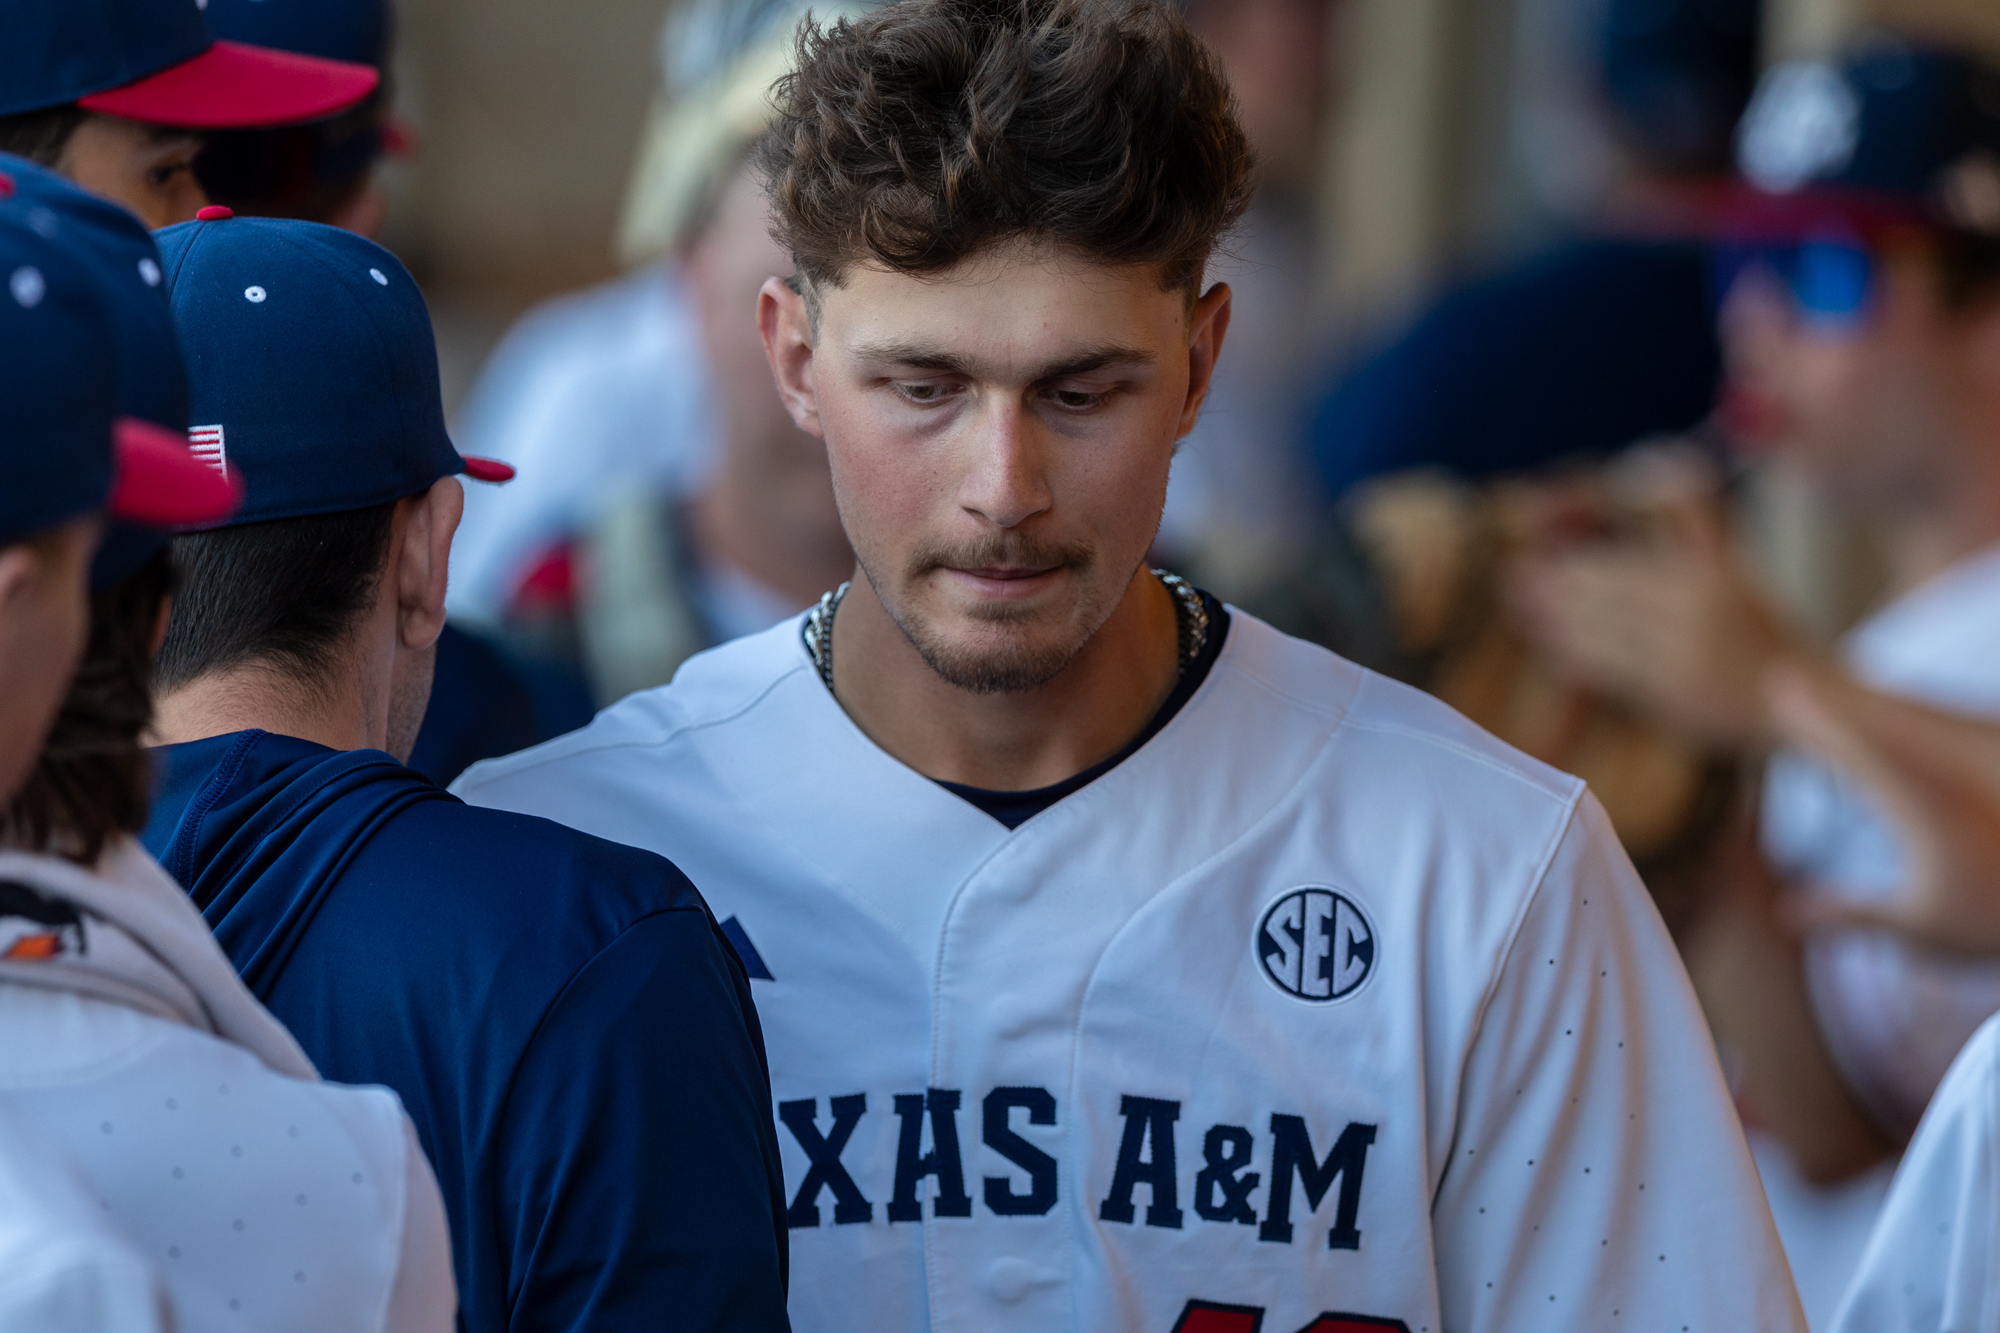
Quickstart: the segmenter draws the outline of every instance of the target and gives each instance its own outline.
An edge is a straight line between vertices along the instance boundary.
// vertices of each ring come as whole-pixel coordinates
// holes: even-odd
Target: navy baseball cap
[[[446,433],[432,326],[416,283],[387,249],[343,229],[294,219],[235,217],[228,208],[210,206],[196,220],[158,231],[168,290],[189,371],[194,449],[233,476],[240,470],[247,487],[247,502],[227,523],[234,525],[367,508],[422,492],[442,477],[463,473],[480,480],[505,481],[514,474],[506,464],[460,456]]]
[[[200,129],[242,128],[304,121],[331,114],[362,100],[379,84],[380,73],[370,66],[217,40],[204,20],[200,0],[11,0],[7,16],[7,40],[0,44],[0,116],[76,103],[88,110],[148,123]]]
[[[203,14],[212,32],[220,39],[381,68],[384,62],[391,26],[386,0],[208,0]]]
[[[1726,174],[1731,164],[1733,134],[1758,79],[1762,0],[1607,0],[1599,51],[1602,90],[1625,140],[1649,162],[1661,169],[1687,173]]]
[[[1967,53],[1875,35],[1862,40],[1839,62],[1792,61],[1768,71],[1741,123],[1738,146],[1738,167],[1750,190],[1738,200],[1732,220],[1743,231],[1804,235],[1840,223],[1867,236],[1885,228],[1913,226],[1964,231],[2000,239],[2000,71]]]
[[[126,210],[79,188],[60,175],[23,158],[0,153],[0,213],[13,214],[84,262],[98,280],[101,295],[111,309],[118,361],[116,411],[182,433],[188,425],[189,403],[185,371],[165,290],[159,252],[151,234]]]
[[[115,316],[87,257],[38,230],[20,211],[0,210],[0,382],[4,382],[10,421],[0,435],[0,541],[17,540],[95,511],[153,526],[211,523],[226,515],[237,497],[227,481],[198,462],[177,433],[117,413],[118,351]]]
[[[126,211],[75,186],[60,175],[24,159],[0,153],[0,214],[13,214],[85,264],[111,316],[117,386],[114,407],[119,414],[167,429],[177,443],[184,441],[189,406],[185,373],[156,245],[141,223]],[[93,588],[109,587],[132,573],[168,541],[166,530],[115,521],[108,525],[90,571]]]

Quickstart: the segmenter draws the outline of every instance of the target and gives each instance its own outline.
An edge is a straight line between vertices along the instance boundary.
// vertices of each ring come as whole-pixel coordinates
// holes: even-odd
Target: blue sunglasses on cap
[[[1720,243],[1714,249],[1713,274],[1718,305],[1740,279],[1753,272],[1768,274],[1789,292],[1800,314],[1810,323],[1835,329],[1855,327],[1866,317],[1874,284],[1875,258],[1864,244],[1845,237],[1824,237],[1786,243]]]

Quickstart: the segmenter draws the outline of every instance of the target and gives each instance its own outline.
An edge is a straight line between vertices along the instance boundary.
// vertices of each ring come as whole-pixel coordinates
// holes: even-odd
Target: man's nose
[[[1000,528],[1012,528],[1049,508],[1052,499],[1046,470],[1047,454],[1045,434],[1017,399],[996,395],[988,399],[969,428],[964,447],[970,454],[959,497],[962,507]]]

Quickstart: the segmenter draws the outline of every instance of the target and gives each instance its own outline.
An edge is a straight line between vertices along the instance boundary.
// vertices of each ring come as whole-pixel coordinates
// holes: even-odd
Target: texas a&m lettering
[[[1109,1224],[1185,1229],[1190,1210],[1199,1222],[1254,1227],[1259,1241],[1290,1244],[1297,1239],[1294,1204],[1302,1195],[1304,1215],[1317,1215],[1331,1195],[1331,1224],[1325,1234],[1324,1248],[1356,1251],[1362,1244],[1360,1213],[1368,1154],[1378,1126],[1350,1121],[1341,1126],[1275,1111],[1262,1126],[1215,1124],[1189,1139],[1194,1155],[1181,1153],[1181,1101],[1124,1094],[1116,1160],[1096,1199],[1096,1217]],[[966,1103],[962,1090],[935,1088],[883,1098],[897,1121],[895,1163],[885,1179],[859,1178],[846,1153],[871,1105],[867,1093],[782,1101],[777,1116],[808,1160],[786,1214],[792,1229],[820,1227],[825,1219],[821,1199],[831,1197],[833,1226],[873,1222],[884,1194],[883,1220],[891,1224],[973,1216],[975,1202],[966,1175],[959,1116]],[[989,1213],[1007,1217],[1041,1216],[1054,1209],[1063,1187],[1056,1158],[1022,1132],[1057,1126],[1057,1098],[1045,1087],[1010,1086],[991,1089],[979,1103],[979,1140],[1020,1174],[983,1177],[977,1197]]]

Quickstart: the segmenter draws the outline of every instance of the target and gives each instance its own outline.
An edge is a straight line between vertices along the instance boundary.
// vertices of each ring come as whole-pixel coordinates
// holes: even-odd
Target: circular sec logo
[[[1265,974],[1281,991],[1308,1002],[1327,1002],[1343,999],[1357,990],[1371,974],[1376,955],[1375,936],[1367,917],[1351,899],[1329,888],[1308,886],[1292,890],[1277,900],[1265,913],[1255,938],[1256,951]]]

